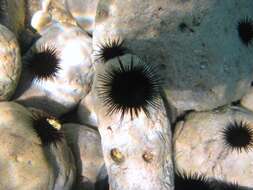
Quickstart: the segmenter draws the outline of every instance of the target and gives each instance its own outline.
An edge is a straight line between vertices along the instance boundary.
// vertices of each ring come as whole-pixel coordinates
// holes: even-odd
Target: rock
[[[21,66],[21,64],[20,51],[18,43],[16,38],[14,34],[8,29],[4,26],[0,24],[0,101],[7,100],[9,100],[13,94],[17,86],[20,77],[22,64]]]
[[[253,89],[251,88],[249,92],[244,96],[243,97],[240,101],[241,106],[242,106],[250,110],[251,111],[253,111]]]
[[[34,29],[41,33],[44,30],[48,29],[52,25],[55,23],[70,24],[74,26],[76,26],[76,22],[65,8],[63,0],[43,0],[41,4],[41,9],[36,11],[33,15],[31,19],[31,24]],[[29,5],[32,6],[32,5],[33,4]]]
[[[9,29],[18,37],[20,33],[24,30],[25,26],[25,1],[23,0],[2,0],[1,3],[1,7],[3,10],[3,12],[1,14],[0,23],[4,25]]]
[[[95,26],[95,19],[97,7],[99,0],[65,0],[65,5],[67,9],[76,20],[79,26],[83,29],[87,31],[92,34],[93,31]]]
[[[45,154],[39,138],[35,132],[32,128],[32,114],[26,109],[24,107],[12,102],[0,102],[0,113],[1,117],[0,126],[0,159],[1,165],[0,176],[0,189],[7,189],[30,190],[38,189],[45,190],[52,190],[54,185],[54,180],[55,180],[53,168],[49,163]]]
[[[113,190],[152,190],[156,189],[165,190],[170,190],[174,189],[173,176],[173,166],[171,158],[172,151],[171,148],[171,134],[170,125],[163,103],[160,98],[158,77],[149,66],[139,63],[142,61],[136,56],[128,54],[111,59],[104,64],[97,64],[92,91],[94,99],[95,110],[98,120],[98,127],[101,137],[102,148],[106,167],[108,173],[110,188]],[[148,104],[137,98],[138,96],[149,102]]]
[[[80,102],[82,98],[86,96],[90,90],[90,86],[92,82],[93,70],[90,55],[92,50],[91,47],[91,40],[89,36],[85,34],[82,30],[76,27],[64,26],[57,24],[55,26],[50,28],[42,33],[42,37],[38,40],[33,48],[27,54],[25,59],[27,58],[26,66],[30,64],[30,68],[33,64],[29,63],[29,56],[33,56],[35,52],[39,52],[47,50],[51,52],[50,55],[55,53],[53,60],[57,59],[56,63],[52,62],[54,72],[49,71],[51,77],[47,78],[40,78],[32,75],[33,70],[26,69],[22,76],[22,80],[19,86],[18,92],[16,94],[17,101],[25,105],[41,109],[57,117],[69,111]],[[40,72],[39,65],[33,67],[37,73]],[[42,64],[48,64],[50,68],[51,62],[42,62]],[[47,71],[43,71],[44,75]]]
[[[86,125],[96,127],[98,126],[97,116],[94,109],[94,102],[92,93],[90,93],[84,98],[83,98],[79,104],[77,111],[77,113],[78,119],[80,123]]]
[[[55,172],[55,177],[54,190],[71,190],[73,187],[76,180],[76,167],[73,154],[72,153],[65,140],[65,139],[60,142],[62,143],[58,143],[57,146],[51,146],[46,148],[47,153],[49,162],[52,164]]]
[[[125,40],[125,45],[131,51],[142,58],[146,58],[149,63],[153,64],[158,68],[165,81],[164,87],[168,98],[173,105],[179,110],[203,110],[212,109],[240,99],[249,89],[252,78],[253,66],[250,61],[253,55],[248,45],[244,43],[238,34],[238,28],[239,22],[244,21],[245,17],[252,18],[253,14],[251,10],[253,6],[253,1],[241,0],[239,4],[237,0],[201,0],[197,1],[191,0],[186,1],[174,0],[150,0],[140,3],[135,0],[124,1],[100,0],[98,4],[96,15],[96,25],[93,34],[93,45],[95,51],[100,49],[100,45],[111,39],[120,38]]]
[[[99,133],[95,130],[90,128],[83,125],[69,123],[63,125],[63,129],[66,135],[68,143],[73,152],[74,153],[77,167],[77,184],[75,188],[76,190],[80,189],[80,190],[84,189],[95,190],[95,185],[100,169],[104,164],[101,146],[100,138]]]
[[[188,174],[194,174],[192,173],[202,174],[211,179],[216,179],[225,182],[238,183],[238,185],[252,187],[253,185],[252,179],[253,175],[252,170],[253,146],[252,148],[253,138],[253,113],[242,108],[238,107],[225,107],[218,110],[202,112],[194,112],[187,115],[184,121],[178,122],[174,136],[174,151],[175,149],[174,157],[176,168],[180,171],[184,171]]]

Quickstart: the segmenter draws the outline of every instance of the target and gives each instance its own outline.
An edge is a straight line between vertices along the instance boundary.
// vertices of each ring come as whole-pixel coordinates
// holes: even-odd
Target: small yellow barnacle
[[[48,118],[46,119],[51,126],[58,130],[62,129],[61,128],[61,125],[59,121],[56,119],[50,118]]]
[[[120,149],[114,148],[113,148],[110,153],[112,160],[116,162],[118,164],[122,163],[123,161],[124,163],[125,158],[123,154],[118,150]]]

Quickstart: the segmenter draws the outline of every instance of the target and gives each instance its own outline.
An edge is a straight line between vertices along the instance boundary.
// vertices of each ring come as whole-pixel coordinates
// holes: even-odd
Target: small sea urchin
[[[103,62],[107,62],[107,61],[116,57],[122,56],[122,55],[126,54],[128,48],[124,47],[124,40],[120,40],[119,38],[113,40],[109,39],[103,44],[98,45],[99,50],[98,50],[96,55],[98,58],[99,59],[103,61]]]
[[[44,146],[52,144],[52,143],[56,145],[57,142],[61,141],[62,137],[63,139],[63,134],[60,130],[56,128],[55,123],[57,123],[56,120],[45,117],[40,117],[35,119],[34,118],[33,127],[34,129],[37,134],[40,138]]]
[[[134,115],[138,116],[139,113],[142,109],[149,118],[150,114],[148,108],[150,107],[158,110],[159,105],[160,93],[160,89],[162,82],[157,70],[152,66],[140,61],[134,65],[133,56],[131,58],[131,64],[124,65],[118,56],[119,65],[111,67],[113,69],[108,70],[103,74],[98,75],[98,95],[102,100],[104,104],[108,109],[108,114],[110,115],[116,112],[121,112],[121,119],[126,114],[130,112],[131,118],[132,120]]]
[[[27,59],[27,66],[29,70],[35,79],[40,80],[44,80],[53,79],[56,75],[57,73],[60,69],[58,54],[56,48],[52,47],[49,47],[45,46],[47,47],[42,47],[37,51],[32,53]]]
[[[180,172],[175,172],[175,190],[211,190],[213,189],[210,182],[209,181],[204,175],[196,174],[187,174],[184,172],[178,173]]]
[[[237,28],[239,36],[243,44],[246,44],[244,45],[248,46],[252,43],[253,39],[253,20],[251,18],[247,17],[243,18],[245,19],[239,21]]]
[[[230,123],[223,129],[222,133],[225,146],[230,150],[235,150],[239,152],[243,152],[241,151],[243,150],[247,152],[253,148],[253,130],[249,125],[248,123],[242,121],[238,122],[236,121],[232,123]]]

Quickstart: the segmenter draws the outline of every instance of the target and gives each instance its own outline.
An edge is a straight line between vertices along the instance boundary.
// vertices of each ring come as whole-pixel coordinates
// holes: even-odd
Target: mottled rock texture
[[[251,9],[253,5],[253,1],[243,0],[239,2],[236,0],[189,0],[185,1],[177,0],[149,0],[140,2],[136,0],[124,1],[100,0],[98,6],[96,13],[96,24],[94,32],[93,45],[95,50],[99,48],[99,44],[104,42],[109,38],[120,38],[125,39],[126,45],[130,50],[139,56],[147,58],[147,61],[159,68],[161,74],[165,80],[165,88],[167,97],[174,106],[179,110],[201,110],[212,109],[239,99],[248,89],[252,80],[253,65],[251,64],[252,56],[251,48],[244,44],[239,37],[237,28],[239,21],[244,20],[248,16],[249,18],[253,17],[253,13]]]
[[[187,173],[194,173],[203,174],[210,178],[214,178],[226,182],[237,182],[239,185],[251,187],[253,186],[252,178],[253,174],[252,160],[253,156],[252,145],[247,149],[235,150],[229,149],[229,147],[225,140],[223,131],[236,122],[239,124],[242,122],[248,126],[250,130],[253,130],[253,113],[240,107],[225,107],[218,110],[207,112],[199,112],[191,113],[182,121],[178,122],[174,136],[174,158],[176,165],[176,169],[183,170]],[[237,138],[246,137],[237,131],[233,137],[234,143],[239,142]]]
[[[7,100],[9,100],[13,94],[16,88],[19,81],[21,70],[22,65],[21,64],[20,51],[18,43],[16,38],[14,34],[8,29],[4,26],[0,24],[0,101]]]

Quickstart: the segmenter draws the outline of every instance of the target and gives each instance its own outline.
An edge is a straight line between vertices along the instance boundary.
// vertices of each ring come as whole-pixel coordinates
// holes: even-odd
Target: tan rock
[[[0,24],[0,101],[7,100],[9,100],[13,94],[17,86],[20,77],[22,64],[21,66],[21,64],[20,51],[18,43],[16,38],[14,34],[8,29],[4,26]]]
[[[53,189],[54,183],[54,174],[52,166],[49,163],[45,154],[39,138],[35,132],[32,128],[32,114],[28,110],[21,106],[15,103],[7,102],[0,102],[0,113],[1,117],[0,126],[0,159],[1,165],[0,176],[0,189],[32,190],[36,189],[47,190]]]
[[[245,186],[252,187],[253,185],[252,179],[253,175],[252,165],[251,165],[253,156],[252,145],[239,149],[231,149],[231,148],[224,137],[224,130],[232,126],[235,126],[235,121],[238,126],[247,124],[248,129],[252,131],[249,134],[253,135],[253,113],[242,108],[238,107],[226,107],[218,110],[207,112],[199,112],[191,113],[182,121],[177,124],[173,142],[174,140],[174,148],[175,152],[174,157],[177,169],[183,170],[187,173],[193,173],[204,174],[209,178],[213,178],[228,182],[236,182],[240,185]],[[241,139],[245,139],[245,135],[242,135],[237,131],[231,138],[235,144],[239,145],[239,142],[246,142]],[[253,136],[251,136],[251,141],[253,141]]]

